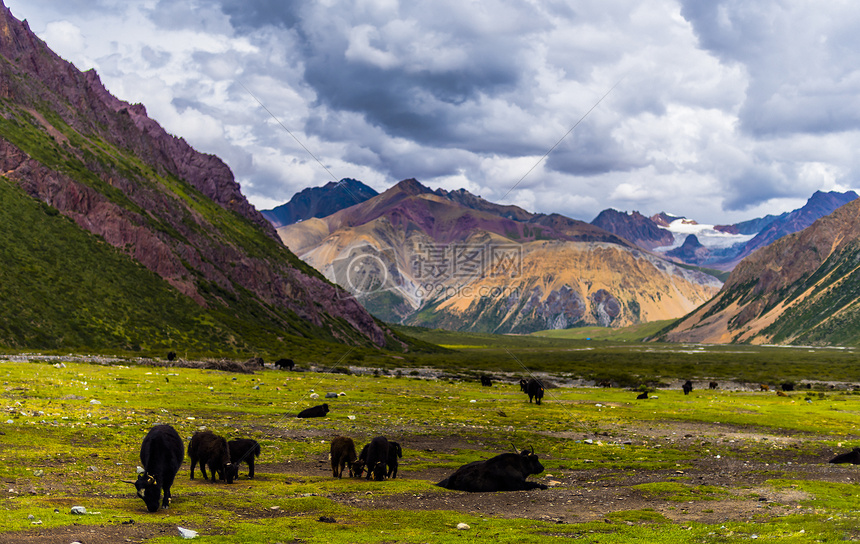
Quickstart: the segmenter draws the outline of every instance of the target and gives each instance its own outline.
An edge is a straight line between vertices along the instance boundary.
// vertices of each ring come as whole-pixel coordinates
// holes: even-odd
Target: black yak
[[[327,404],[323,404],[321,405],[315,406],[301,411],[296,417],[301,418],[308,418],[325,417],[328,412],[329,412],[329,408]]]
[[[520,453],[504,453],[484,461],[476,461],[462,466],[451,475],[435,485],[445,488],[471,492],[486,492],[528,490],[535,489],[547,489],[546,485],[525,480],[529,475],[542,473],[544,468],[533,450],[524,450]]]
[[[344,467],[347,467],[349,476],[353,477],[353,467],[357,459],[354,441],[350,437],[338,436],[332,440],[330,448],[330,453],[333,476],[337,478],[341,478]]]
[[[481,375],[480,377],[481,385],[485,387],[491,387],[492,385],[492,380],[490,376],[486,375]]]
[[[232,473],[232,480],[238,479],[239,465],[244,462],[249,466],[248,478],[254,479],[255,465],[255,458],[259,457],[261,450],[260,445],[257,441],[252,439],[241,438],[231,440],[227,443],[230,455],[231,463],[229,469]]]
[[[170,362],[174,361],[176,358],[176,353],[172,351],[169,351],[167,355],[167,360]]]
[[[154,512],[158,510],[161,494],[163,489],[162,508],[168,508],[171,501],[171,494],[170,489],[184,458],[184,449],[182,440],[172,426],[164,424],[152,427],[142,442],[140,453],[140,458],[143,468],[135,482],[127,482],[134,484],[139,497],[143,499],[149,512]]]
[[[358,463],[367,470],[366,480],[372,478],[377,481],[382,481],[386,474],[386,470],[389,457],[389,443],[385,436],[379,436],[372,439],[371,442],[364,447],[359,455],[359,459]]]
[[[648,391],[644,391],[636,397],[638,401],[639,400],[644,400],[649,398],[649,394]]]
[[[191,462],[190,479],[194,480],[194,473],[195,467],[199,460],[200,470],[205,480],[207,476],[205,467],[208,463],[211,474],[211,481],[214,482],[217,476],[225,478],[228,483],[232,483],[234,473],[231,461],[229,448],[226,439],[210,431],[196,431],[189,442],[188,451]]]
[[[293,370],[295,364],[291,359],[283,358],[275,361],[274,366],[280,369],[287,369],[291,371]]]
[[[688,380],[683,384],[682,388],[684,392],[685,395],[688,395],[693,389],[693,385],[692,381]]]
[[[398,442],[393,441],[389,441],[387,465],[388,467],[386,476],[389,478],[396,478],[399,463],[398,462],[398,458],[402,458],[402,449]]]
[[[828,463],[848,463],[857,465],[860,464],[860,448],[854,448],[852,451],[840,454],[831,459]]]
[[[718,388],[718,382],[714,381],[710,381],[712,382],[709,382],[709,388],[712,390],[714,390]]]
[[[529,402],[531,403],[534,398],[536,404],[541,405],[541,400],[544,394],[544,388],[542,383],[538,380],[532,377],[530,380],[521,379],[520,384],[521,390],[529,396]]]

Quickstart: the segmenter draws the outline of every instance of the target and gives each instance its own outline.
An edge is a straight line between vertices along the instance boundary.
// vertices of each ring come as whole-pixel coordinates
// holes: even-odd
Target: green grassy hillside
[[[275,354],[290,350],[317,351],[335,349],[318,340],[285,337],[271,318],[262,312],[242,311],[239,305],[228,312],[222,307],[203,308],[179,293],[165,281],[98,237],[84,231],[53,208],[32,198],[0,176],[0,262],[5,263],[0,268],[0,344],[13,348],[37,348],[47,350],[76,350],[90,352],[124,352],[159,353],[172,348],[199,355]]]

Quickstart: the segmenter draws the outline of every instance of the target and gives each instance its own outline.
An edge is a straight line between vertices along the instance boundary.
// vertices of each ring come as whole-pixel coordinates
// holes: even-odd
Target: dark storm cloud
[[[580,0],[506,0],[410,2],[394,0],[324,0],[313,2],[274,0],[130,0],[5,0],[49,45],[78,66],[96,68],[107,87],[121,99],[144,103],[155,120],[202,151],[219,155],[231,166],[251,202],[263,208],[280,204],[302,188],[342,177],[360,178],[380,190],[408,176],[449,190],[464,187],[539,211],[591,219],[602,209],[657,206],[704,221],[748,220],[747,213],[780,213],[788,199],[804,200],[815,190],[845,190],[855,185],[860,165],[855,150],[860,141],[860,70],[855,69],[860,12],[848,3],[825,3],[802,0]],[[593,106],[597,106],[569,135],[564,134]]]
[[[857,29],[860,22],[860,14],[854,5],[828,5],[826,10],[822,4],[797,1],[771,2],[749,2],[738,0],[721,0],[710,2],[684,0],[682,14],[692,23],[701,45],[728,62],[743,66],[749,76],[747,95],[739,114],[742,128],[753,135],[770,137],[796,133],[819,133],[837,132],[860,129],[860,79],[855,60],[860,41]]]

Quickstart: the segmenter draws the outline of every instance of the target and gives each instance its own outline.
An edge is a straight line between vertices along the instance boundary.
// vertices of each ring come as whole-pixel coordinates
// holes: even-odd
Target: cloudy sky
[[[350,176],[381,190],[412,176],[431,188],[466,189],[492,201],[517,204],[531,211],[557,212],[588,221],[608,207],[650,215],[664,210],[709,223],[726,223],[797,208],[815,191],[860,188],[860,32],[860,12],[853,1],[737,0],[433,0],[427,2],[388,0],[63,0],[4,0],[54,51],[83,70],[95,68],[108,89],[124,101],[143,103],[154,119],[201,151],[218,155],[230,165],[249,200],[262,210],[282,203],[303,188]]]

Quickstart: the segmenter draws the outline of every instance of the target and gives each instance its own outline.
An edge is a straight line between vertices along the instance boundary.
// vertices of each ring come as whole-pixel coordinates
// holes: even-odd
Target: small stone
[[[27,519],[30,520],[34,520],[35,518],[35,516],[31,514],[27,516]]]
[[[469,530],[470,528],[470,526],[468,524],[464,523],[460,523],[457,525],[457,529],[460,530]]]
[[[86,514],[86,508],[82,506],[73,506],[71,509],[70,513],[76,515],[82,515]]]
[[[102,404],[101,402],[95,399],[93,399],[89,401],[89,404],[94,405],[98,405]]]
[[[192,539],[198,536],[198,532],[193,530],[187,529],[181,527],[177,527],[178,530],[181,536],[186,539]]]
[[[338,396],[338,394],[337,393],[329,392],[325,394],[325,398],[337,398]]]

